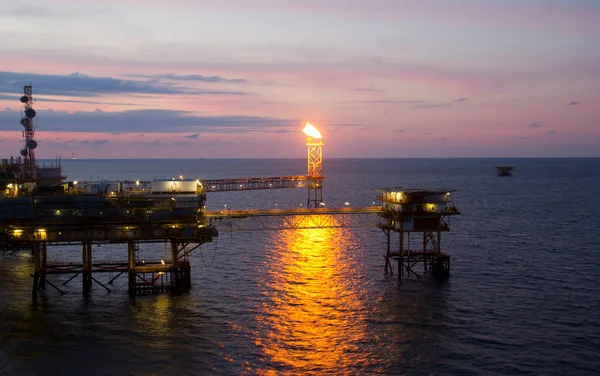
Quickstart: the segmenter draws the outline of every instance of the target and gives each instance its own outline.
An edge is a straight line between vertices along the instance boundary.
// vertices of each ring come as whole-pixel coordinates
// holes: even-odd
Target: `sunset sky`
[[[177,158],[302,157],[307,154],[301,129],[308,120],[324,134],[325,157],[524,157],[600,156],[600,1],[594,0],[236,0],[205,1],[201,0],[38,0],[23,2],[0,0],[0,157],[17,156],[21,147],[21,97],[23,85],[33,83],[36,102],[38,158],[71,157],[73,152],[78,158]]]

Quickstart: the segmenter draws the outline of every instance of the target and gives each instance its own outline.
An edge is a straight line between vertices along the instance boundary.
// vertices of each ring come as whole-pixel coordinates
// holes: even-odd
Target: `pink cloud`
[[[23,50],[4,54],[2,70],[54,74],[84,73],[96,76],[143,80],[157,74],[180,74],[214,75],[247,80],[243,83],[230,83],[232,88],[249,92],[245,97],[225,97],[216,95],[106,94],[89,99],[91,103],[38,101],[40,153],[51,158],[55,153],[69,149],[96,157],[122,154],[126,157],[151,155],[158,150],[163,156],[197,157],[206,152],[213,156],[303,156],[295,136],[288,133],[237,136],[224,132],[185,139],[193,131],[146,134],[143,138],[133,133],[55,132],[44,127],[50,111],[91,112],[97,109],[108,112],[145,109],[183,111],[206,116],[247,116],[313,120],[325,128],[329,151],[333,156],[386,156],[401,156],[395,145],[410,145],[402,153],[427,156],[507,152],[506,142],[522,152],[541,153],[554,147],[560,151],[588,150],[589,140],[596,140],[600,94],[596,78],[600,75],[600,57],[596,50],[583,48],[598,35],[599,6],[570,4],[513,3],[484,1],[404,2],[394,0],[372,1],[288,1],[260,0],[253,2],[237,0],[203,3],[179,0],[164,3],[128,0],[90,1],[76,2],[83,9],[90,4],[118,6],[127,11],[149,7],[182,6],[195,13],[206,9],[242,12],[264,12],[317,13],[364,22],[394,22],[421,25],[414,29],[429,33],[432,45],[439,43],[440,50],[429,51],[434,58],[422,59],[412,56],[421,48],[417,34],[414,44],[403,50],[400,42],[366,52],[332,45],[331,51],[308,43],[265,47],[254,54],[238,53],[235,46],[224,46],[219,58],[205,59],[202,45],[148,45],[158,53],[120,54],[118,45],[103,50]],[[443,30],[469,32],[484,42],[486,33],[502,36],[518,45],[526,39],[520,50],[509,46],[497,47],[491,42],[482,53],[466,48],[471,40],[457,40],[450,48],[434,40]],[[18,150],[19,114],[15,113],[15,132],[0,132],[2,150]],[[184,85],[205,89],[221,88],[218,83],[188,81]],[[0,98],[0,108],[9,107],[18,110],[19,104]],[[82,100],[77,96],[48,97],[60,100]],[[247,48],[251,50],[261,43],[250,38]],[[387,51],[388,46],[404,52],[405,56]],[[539,122],[540,128],[528,127],[532,122]],[[468,97],[469,101],[455,102],[459,97]],[[527,140],[540,142],[542,146],[533,146]],[[165,84],[180,83],[164,78]],[[63,4],[76,4],[70,0],[63,0]],[[567,106],[575,100],[581,104]],[[177,53],[186,50],[190,56]],[[379,43],[375,36],[370,42]]]

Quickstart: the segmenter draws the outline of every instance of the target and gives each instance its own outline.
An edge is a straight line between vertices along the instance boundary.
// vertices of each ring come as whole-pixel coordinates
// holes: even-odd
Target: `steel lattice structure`
[[[34,140],[35,131],[34,118],[37,114],[33,108],[32,85],[24,86],[23,96],[19,99],[24,106],[24,115],[20,122],[24,128],[23,133],[23,149],[19,152],[24,159],[22,167],[21,177],[21,181],[36,181],[36,166],[34,149],[37,147],[37,141]]]
[[[377,227],[381,225],[381,206],[359,208],[341,208],[273,209],[242,211],[207,212],[206,217],[208,222],[220,232],[255,231],[297,229],[328,228],[364,228]]]
[[[323,165],[323,145],[322,138],[315,142],[309,137],[307,138],[308,156],[308,194],[307,207],[318,207],[323,200],[322,195]]]
[[[300,175],[298,176],[261,177],[238,178],[226,179],[200,180],[201,183],[205,192],[243,191],[244,190],[276,189],[281,188],[302,188],[306,187],[308,178],[307,176]]]

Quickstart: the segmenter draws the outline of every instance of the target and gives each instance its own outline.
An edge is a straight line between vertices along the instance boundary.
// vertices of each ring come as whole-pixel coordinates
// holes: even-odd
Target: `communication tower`
[[[36,115],[36,112],[33,108],[32,86],[27,84],[24,88],[23,96],[20,97],[20,102],[24,105],[23,116],[20,122],[24,128],[23,133],[23,147],[19,153],[23,157],[23,161],[21,175],[21,181],[26,182],[35,181],[37,172],[34,149],[37,147],[37,142],[34,138],[36,125],[35,127],[34,119]]]

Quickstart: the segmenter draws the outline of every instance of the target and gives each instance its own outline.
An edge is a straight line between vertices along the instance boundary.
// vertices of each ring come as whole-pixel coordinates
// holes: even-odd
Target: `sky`
[[[324,157],[400,157],[600,157],[600,0],[239,0],[32,0],[25,2],[0,0],[0,157],[17,156],[22,147],[21,104],[23,85],[33,84],[39,158],[151,158],[297,158],[306,156],[305,136],[300,131],[308,120],[323,133]]]

